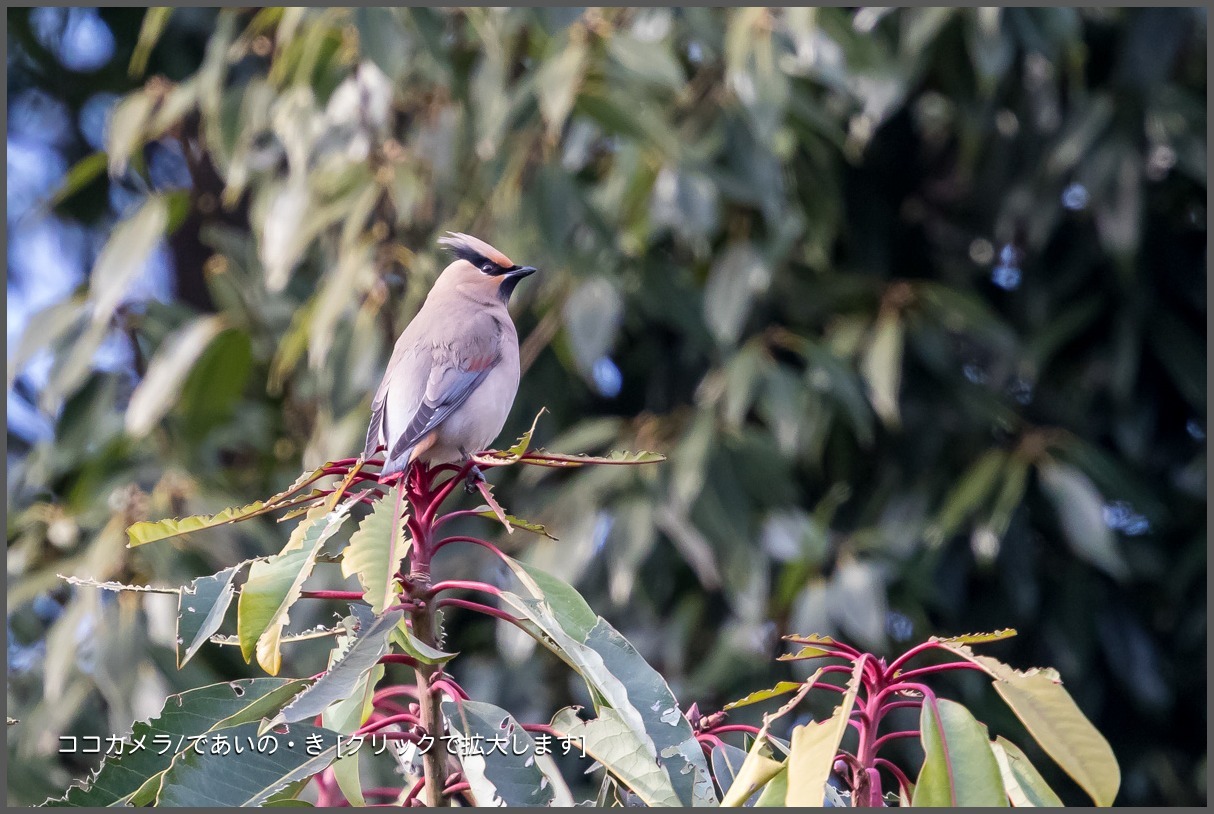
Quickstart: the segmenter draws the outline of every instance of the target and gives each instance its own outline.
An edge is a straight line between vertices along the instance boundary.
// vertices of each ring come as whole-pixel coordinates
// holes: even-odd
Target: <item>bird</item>
[[[519,282],[536,271],[535,267],[515,265],[506,255],[484,241],[467,234],[450,232],[437,241],[455,257],[439,276],[420,309],[399,337],[384,375],[372,402],[363,460],[370,460],[382,446],[386,451],[378,480],[385,483],[404,476],[416,460],[429,465],[466,462],[472,454],[487,449],[504,427],[520,382],[520,361],[517,332],[506,305]]]

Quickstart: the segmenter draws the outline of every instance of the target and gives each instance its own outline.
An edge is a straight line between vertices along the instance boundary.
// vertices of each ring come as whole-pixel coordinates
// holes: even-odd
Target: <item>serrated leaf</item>
[[[136,722],[129,737],[132,743],[142,738],[145,744],[144,748],[107,757],[96,772],[83,784],[72,786],[62,798],[46,800],[44,806],[100,807],[121,804],[134,798],[141,788],[159,783],[160,773],[169,767],[177,750],[190,747],[189,737],[202,734],[212,729],[256,720],[275,711],[303,686],[303,680],[259,678],[245,679],[198,688],[168,697],[159,715],[146,722]],[[156,790],[154,785],[144,796],[149,801]]]
[[[934,703],[926,702],[922,705],[920,729],[925,758],[912,796],[913,806],[984,806],[1006,807],[1008,802],[998,765],[991,747],[986,727],[975,720],[963,705],[940,698]]]
[[[606,456],[574,455],[554,453],[541,449],[529,452],[519,459],[519,463],[549,467],[564,468],[591,465],[633,465],[663,462],[667,457],[662,454],[643,450],[634,452],[624,451],[613,451]]]
[[[490,514],[496,518],[504,527],[508,533],[513,534],[513,527],[510,521],[509,516],[492,495],[492,487],[485,481],[477,481],[477,487],[483,497],[486,501],[490,508]]]
[[[313,684],[298,695],[272,720],[264,724],[263,732],[279,724],[309,720],[322,713],[334,702],[353,693],[363,676],[375,667],[382,656],[388,651],[390,634],[403,617],[403,611],[395,610],[373,617],[365,607],[353,604],[351,610],[359,620],[358,634],[347,652]]]
[[[550,755],[537,754],[534,740],[508,712],[491,704],[471,701],[455,702],[447,700],[442,703],[442,710],[452,734],[465,739],[463,751],[469,753],[457,755],[477,806],[573,806],[573,798]],[[479,737],[481,754],[473,754],[477,750],[470,747],[471,739]]]
[[[143,521],[133,524],[127,529],[128,539],[127,547],[131,548],[185,534],[248,519],[273,510],[275,507],[259,500],[247,505],[229,508],[213,515],[197,515],[176,519],[168,519],[157,521]]]
[[[414,636],[404,624],[400,624],[393,631],[392,638],[407,654],[424,664],[443,664],[455,657],[459,653],[450,653],[429,645]]]
[[[1020,807],[1062,807],[1062,802],[1019,748],[1003,737],[998,737],[991,745],[1000,769],[1005,789],[1013,806]]]
[[[177,623],[177,665],[179,670],[189,661],[202,645],[222,625],[225,614],[234,595],[234,578],[248,564],[247,560],[213,575],[197,578],[179,592]]]
[[[556,542],[558,538],[548,532],[545,526],[521,519],[511,514],[506,514],[505,521],[513,528],[518,528],[545,537]],[[484,510],[478,510],[480,516],[490,519],[500,519],[496,513],[489,507],[484,507]]]
[[[786,805],[822,807],[825,796],[825,789],[858,693],[865,660],[861,658],[855,664],[843,697],[829,719],[794,727],[792,731],[788,769],[789,782]]]
[[[832,655],[828,650],[821,647],[811,646],[805,646],[795,653],[790,653],[782,654],[777,657],[777,661],[792,661],[813,659]]]
[[[274,676],[281,667],[281,636],[289,619],[288,611],[300,595],[303,585],[315,566],[315,555],[326,540],[337,531],[349,515],[350,504],[344,504],[326,513],[323,506],[313,509],[297,529],[281,552],[265,560],[254,561],[239,598],[237,629],[243,655],[247,663],[255,651],[259,665]]]
[[[374,613],[381,613],[395,602],[398,586],[395,575],[401,568],[408,551],[409,540],[405,530],[405,512],[399,490],[395,490],[396,498],[391,495],[376,502],[371,511],[352,535],[342,554],[341,572],[344,577],[356,576],[364,591],[363,595]]]
[[[258,732],[259,723],[253,722],[211,733],[212,741],[225,736],[232,746],[233,752],[214,754],[210,744],[202,754],[192,747],[175,756],[172,766],[164,774],[155,804],[164,807],[232,807],[258,806],[285,786],[312,776],[328,767],[336,757],[340,735],[325,729],[301,723],[285,725],[273,733],[262,735]],[[236,743],[242,744],[243,752],[237,756],[234,751]],[[260,746],[270,737],[277,746]]]
[[[946,644],[967,645],[986,643],[1008,639],[1017,635],[1017,631],[1012,628],[1006,628],[997,631],[976,633],[970,633],[949,637],[931,637],[930,641]]]
[[[1062,685],[1057,672],[1051,669],[1037,669],[1021,672],[991,657],[976,655],[968,646],[944,643],[947,649],[984,669],[992,678],[995,689],[1042,748],[1090,795],[1097,805],[1107,806],[1113,803],[1120,785],[1120,770],[1115,756],[1107,741],[1085,716]]]
[[[752,692],[743,698],[725,705],[721,711],[726,711],[768,700],[800,689],[802,685],[797,682],[781,681],[773,688]]]

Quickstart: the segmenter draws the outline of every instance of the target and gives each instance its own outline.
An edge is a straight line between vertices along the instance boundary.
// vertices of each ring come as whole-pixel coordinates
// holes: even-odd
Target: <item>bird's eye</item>
[[[492,263],[486,263],[481,266],[481,271],[488,275],[493,275],[496,270],[496,266]]]

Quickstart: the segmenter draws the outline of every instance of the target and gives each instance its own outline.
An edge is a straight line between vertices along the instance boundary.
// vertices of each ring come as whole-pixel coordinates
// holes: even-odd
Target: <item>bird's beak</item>
[[[506,272],[504,276],[510,279],[520,279],[528,276],[536,272],[537,268],[526,266]]]

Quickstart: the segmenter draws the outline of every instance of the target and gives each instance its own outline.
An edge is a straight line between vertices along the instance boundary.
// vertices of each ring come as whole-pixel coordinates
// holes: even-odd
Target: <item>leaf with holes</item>
[[[298,695],[272,720],[264,724],[263,732],[279,724],[309,720],[322,713],[336,701],[351,695],[359,685],[362,677],[376,666],[389,647],[389,637],[403,617],[403,610],[394,610],[373,618],[364,606],[352,605],[351,610],[359,622],[357,636],[347,652],[313,684]]]
[[[221,626],[226,612],[234,595],[234,581],[237,575],[249,562],[245,561],[213,575],[197,578],[180,591],[178,603],[177,630],[177,664],[179,669],[185,665],[199,649]]]
[[[207,742],[198,749],[188,748],[177,755],[162,779],[155,805],[163,807],[235,807],[258,806],[285,787],[311,777],[329,766],[336,757],[340,734],[300,722],[286,725],[265,736],[259,734],[257,721],[209,733]],[[227,752],[214,752],[221,739],[229,744]]]
[[[535,741],[507,711],[488,703],[469,701],[457,703],[449,700],[442,703],[442,710],[452,734],[460,738],[455,749],[476,806],[573,806],[573,797],[549,754],[537,754]],[[480,749],[458,747],[480,742]]]
[[[96,772],[82,785],[72,786],[62,798],[47,800],[45,806],[99,807],[124,804],[141,805],[151,801],[158,787],[161,773],[169,767],[175,754],[174,749],[161,753],[160,743],[180,744],[189,749],[189,738],[211,730],[257,720],[276,711],[304,686],[304,681],[275,678],[257,678],[210,685],[168,697],[159,715],[146,722],[135,722],[129,739],[132,744],[141,740],[149,746],[107,757]]]

